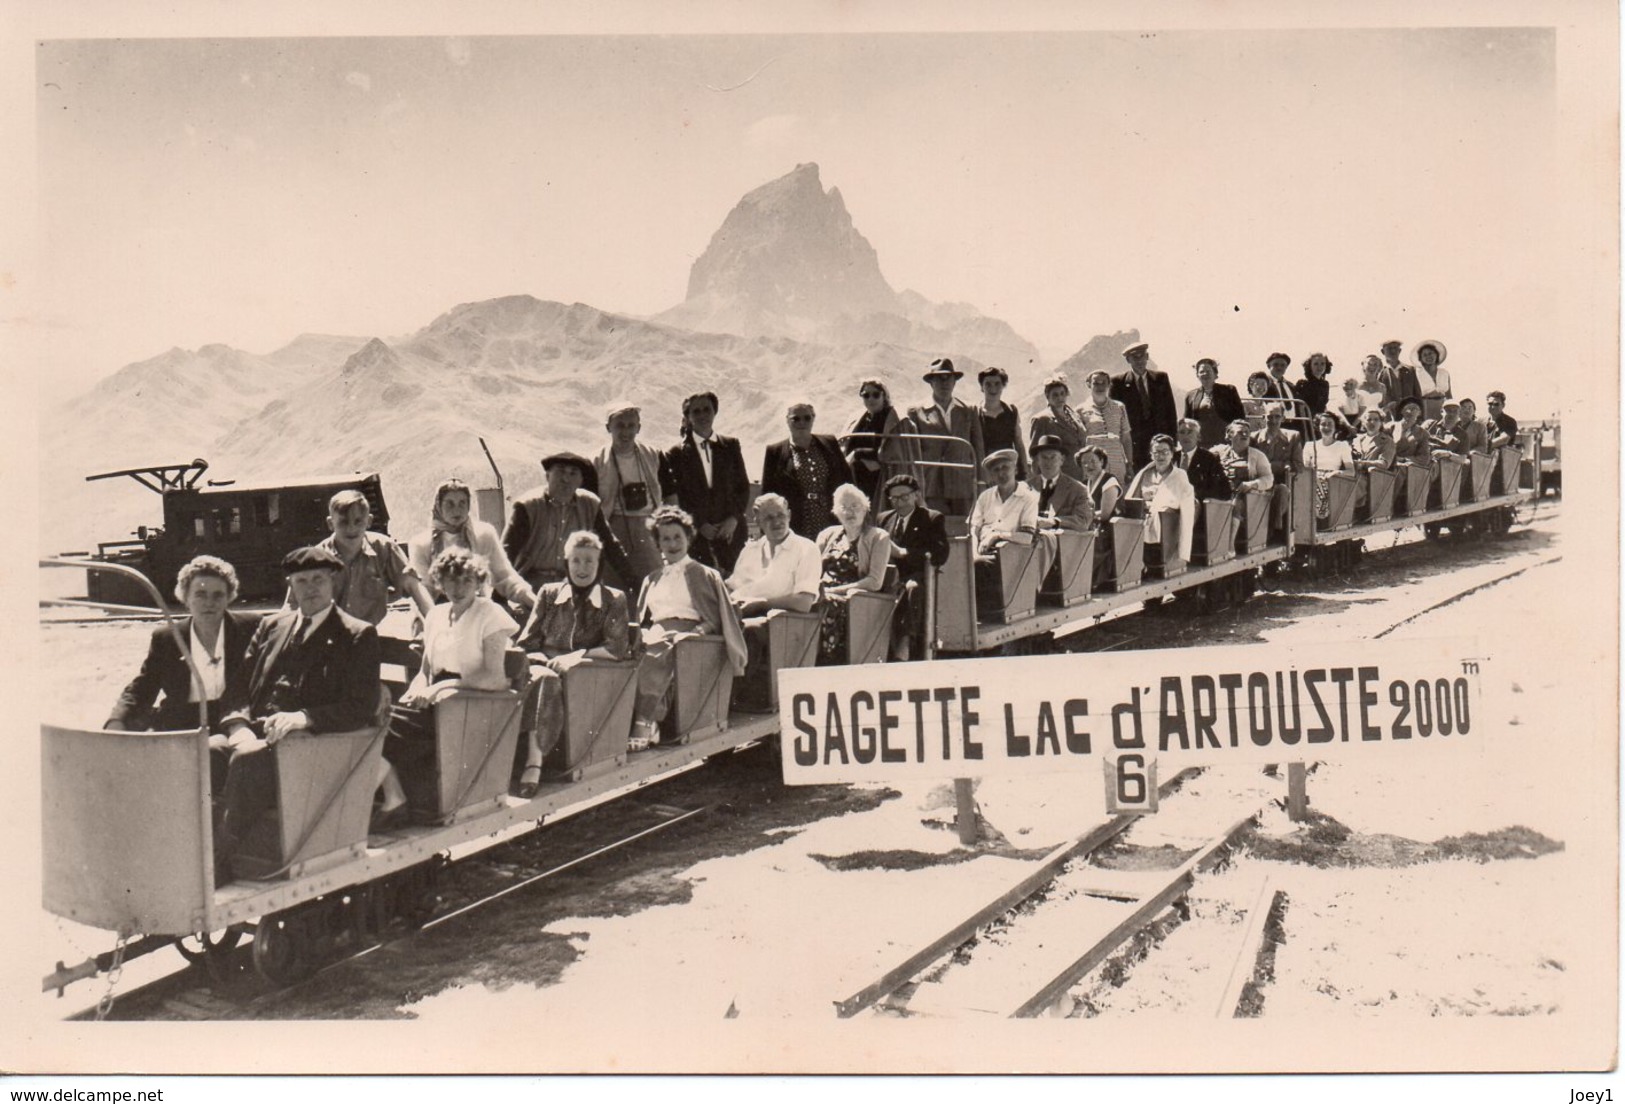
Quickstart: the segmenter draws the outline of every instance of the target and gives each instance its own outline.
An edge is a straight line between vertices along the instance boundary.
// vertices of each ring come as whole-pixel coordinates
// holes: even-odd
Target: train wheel
[[[310,944],[303,917],[289,911],[262,918],[256,926],[252,946],[254,969],[264,980],[278,987],[293,985],[312,975],[316,966],[314,949]]]
[[[235,928],[227,928],[215,935],[208,933],[199,933],[177,939],[175,943],[176,948],[187,962],[193,964],[206,964],[211,956],[228,954],[240,941],[242,932]]]

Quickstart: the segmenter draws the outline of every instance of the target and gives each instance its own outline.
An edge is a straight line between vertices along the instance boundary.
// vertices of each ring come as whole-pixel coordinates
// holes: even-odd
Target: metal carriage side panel
[[[885,661],[889,655],[893,621],[899,599],[897,594],[885,591],[868,592],[862,591],[853,594],[849,600],[846,660],[848,664],[865,664]]]
[[[1008,543],[1000,546],[996,552],[997,577],[999,589],[997,595],[979,596],[987,603],[979,619],[1007,624],[1032,616],[1035,611],[1040,580],[1039,561],[1039,548],[1036,542],[1028,545]]]
[[[177,732],[112,732],[43,726],[42,733],[43,904],[49,912],[90,926],[129,933],[177,935],[210,929],[213,877],[207,736],[196,730]]]
[[[1052,597],[1065,609],[1089,600],[1091,591],[1097,534],[1093,531],[1057,530],[1051,534],[1054,541],[1060,588]]]
[[[734,675],[723,636],[718,635],[681,636],[675,646],[675,675],[670,715],[678,742],[683,743],[726,730]]]
[[[1488,452],[1469,452],[1469,479],[1464,498],[1469,498],[1475,502],[1484,502],[1491,496],[1493,479],[1498,466],[1496,458]]]
[[[767,701],[775,710],[778,705],[778,670],[815,666],[818,658],[820,631],[824,616],[819,612],[800,612],[789,610],[773,610],[766,617],[768,673],[766,681]]]
[[[249,877],[298,877],[339,864],[365,851],[374,792],[378,783],[385,728],[381,727],[331,734],[291,733],[272,747],[279,791],[279,855],[273,856],[240,853],[233,858],[234,868]]]
[[[628,739],[636,700],[638,662],[634,660],[590,660],[571,667],[563,676],[564,702],[564,728],[558,751],[557,773],[575,780],[592,777],[626,763]]]
[[[1517,494],[1519,489],[1519,474],[1523,456],[1522,451],[1514,446],[1506,446],[1499,449],[1496,456],[1497,464],[1495,475],[1492,485],[1493,493],[1504,496]]]
[[[1357,487],[1357,479],[1353,473],[1340,471],[1330,474],[1327,481],[1328,499],[1328,516],[1321,520],[1321,530],[1326,531],[1337,531],[1349,528],[1353,524]]]
[[[1225,562],[1234,558],[1237,520],[1235,516],[1235,504],[1232,500],[1208,499],[1198,503],[1196,532],[1193,542],[1193,563],[1206,566]]]
[[[937,639],[942,649],[957,652],[976,650],[976,628],[977,622],[972,549],[968,535],[961,534],[950,537],[948,557],[939,574],[935,591],[935,622]]]
[[[1241,535],[1238,542],[1241,553],[1252,554],[1262,551],[1268,543],[1270,523],[1270,512],[1273,490],[1246,491],[1240,498]]]
[[[1385,522],[1392,517],[1395,497],[1395,488],[1398,482],[1396,473],[1390,470],[1374,468],[1362,473],[1361,479],[1365,481],[1367,492],[1367,520],[1373,523]]]
[[[436,756],[439,777],[437,818],[455,822],[499,806],[508,791],[520,725],[521,695],[511,690],[495,691],[462,690],[451,694],[435,704]]]
[[[1435,457],[1434,473],[1428,500],[1431,507],[1438,509],[1452,509],[1460,503],[1463,478],[1466,461],[1462,458],[1452,455]]]
[[[1125,517],[1114,517],[1110,519],[1112,560],[1110,577],[1106,582],[1107,586],[1119,593],[1140,585],[1143,573],[1144,533],[1144,523],[1141,519]]]

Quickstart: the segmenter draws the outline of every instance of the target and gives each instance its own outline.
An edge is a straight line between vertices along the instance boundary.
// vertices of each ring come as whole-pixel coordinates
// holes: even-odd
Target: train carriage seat
[[[683,744],[725,731],[729,726],[728,707],[735,677],[723,636],[715,634],[681,636],[676,643],[672,703],[662,724],[662,742]]]
[[[504,655],[504,666],[510,687],[500,690],[457,689],[435,704],[435,746],[431,784],[414,797],[413,819],[421,823],[451,824],[502,806],[510,787],[512,767],[518,747],[529,677],[529,658],[523,650],[510,646]]]
[[[1181,512],[1174,508],[1166,508],[1159,511],[1158,521],[1160,538],[1157,542],[1146,542],[1144,546],[1144,573],[1147,577],[1166,579],[1183,575],[1188,569],[1187,561],[1179,556],[1181,533]]]
[[[254,880],[295,878],[337,865],[364,853],[389,717],[390,696],[387,686],[380,682],[378,710],[372,727],[341,733],[293,732],[262,753],[270,756],[277,783],[277,811],[245,834],[229,861],[236,877]]]
[[[820,629],[823,618],[820,606],[807,612],[777,609],[768,612],[765,618],[766,645],[759,654],[753,654],[751,663],[743,675],[733,681],[732,698],[737,707],[746,712],[771,712],[777,710],[777,674],[779,670],[811,666],[817,663]],[[747,634],[757,631],[747,626]]]
[[[1236,528],[1236,548],[1238,553],[1249,554],[1262,551],[1268,543],[1273,489],[1246,492],[1236,498],[1238,521]]]
[[[577,781],[602,774],[626,762],[627,744],[636,698],[638,661],[593,659],[571,666],[563,676],[564,724],[561,737],[544,762],[544,777]]]
[[[1320,531],[1331,532],[1349,528],[1353,524],[1355,502],[1357,497],[1358,480],[1355,473],[1346,471],[1331,472],[1327,479],[1328,511],[1324,518],[1317,518],[1317,526]]]
[[[1055,559],[1043,582],[1039,597],[1045,604],[1068,608],[1087,600],[1091,593],[1097,536],[1093,530],[1086,531],[1059,529],[1050,531],[1048,538],[1054,541]]]
[[[1435,455],[1433,473],[1427,500],[1429,507],[1436,509],[1451,509],[1460,503],[1465,469],[1467,465],[1467,459],[1453,455]]]
[[[1425,512],[1427,508],[1428,490],[1432,477],[1432,467],[1418,465],[1411,461],[1399,461],[1395,468],[1403,472],[1403,478],[1397,486],[1396,513],[1403,512],[1404,516],[1415,517]]]
[[[1235,554],[1236,532],[1240,520],[1236,516],[1237,504],[1234,500],[1208,499],[1198,503],[1192,553],[1192,561],[1199,565],[1212,565],[1232,560]]]
[[[1463,498],[1482,503],[1491,497],[1493,481],[1498,466],[1496,457],[1489,452],[1474,451],[1469,453],[1468,479],[1463,491]]]
[[[1497,466],[1492,486],[1493,493],[1504,496],[1516,494],[1519,488],[1519,476],[1523,455],[1521,450],[1515,446],[1505,446],[1496,451]]]
[[[1399,481],[1399,472],[1373,468],[1359,474],[1365,501],[1357,510],[1357,519],[1373,523],[1385,522],[1393,516],[1396,493],[1395,489]]]
[[[896,564],[887,564],[880,591],[856,591],[849,600],[845,663],[854,665],[886,661],[890,653],[894,617],[900,598],[900,584]]]

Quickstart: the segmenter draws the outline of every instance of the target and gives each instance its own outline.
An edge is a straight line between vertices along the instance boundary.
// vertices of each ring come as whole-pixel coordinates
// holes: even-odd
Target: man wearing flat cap
[[[969,513],[976,498],[977,471],[986,453],[980,418],[976,409],[953,396],[954,387],[963,375],[948,358],[937,358],[921,378],[931,386],[932,402],[910,408],[901,429],[913,447],[913,459],[919,461],[920,490],[930,507],[945,514],[963,516]],[[958,438],[969,446],[961,445],[945,438]]]
[[[982,463],[992,484],[979,495],[969,519],[970,536],[976,565],[978,606],[986,611],[998,607],[1001,592],[998,567],[998,548],[1005,544],[1033,545],[1038,529],[1039,493],[1016,479],[1017,454],[1012,448],[990,453]],[[1046,560],[1037,564],[1041,579],[1048,565]]]
[[[216,842],[216,860],[229,859],[238,876],[265,873],[279,863],[274,818],[278,800],[275,764],[266,751],[292,733],[304,732],[314,736],[364,729],[374,724],[380,706],[380,645],[374,626],[341,610],[334,602],[335,579],[345,566],[331,550],[319,546],[296,549],[281,564],[296,606],[264,617],[249,644],[247,662],[250,672],[246,700],[235,702],[222,719],[222,730],[232,748],[224,795],[224,814]]]
[[[1142,341],[1129,345],[1122,354],[1128,365],[1124,371],[1113,377],[1110,394],[1126,407],[1134,449],[1132,469],[1138,471],[1150,463],[1150,439],[1160,434],[1172,437],[1179,416],[1167,374],[1149,367],[1148,344]]]
[[[623,588],[633,576],[629,559],[607,523],[595,491],[596,477],[593,463],[575,453],[558,451],[541,460],[546,483],[515,499],[502,544],[516,571],[536,590],[547,584],[567,579],[564,544],[571,532],[593,531],[603,543],[603,563]]]

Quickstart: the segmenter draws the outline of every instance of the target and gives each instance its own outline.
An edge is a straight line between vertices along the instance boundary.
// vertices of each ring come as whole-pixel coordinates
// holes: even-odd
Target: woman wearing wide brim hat
[[[1432,419],[1441,416],[1443,401],[1453,397],[1450,375],[1442,366],[1447,354],[1444,344],[1434,339],[1427,339],[1418,344],[1415,351],[1418,361],[1416,373],[1424,405],[1425,418]]]

